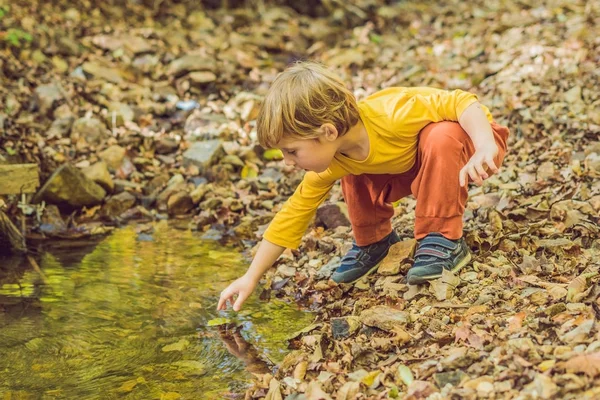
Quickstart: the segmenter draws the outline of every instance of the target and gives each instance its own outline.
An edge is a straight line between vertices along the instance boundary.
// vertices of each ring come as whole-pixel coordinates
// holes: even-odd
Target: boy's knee
[[[457,122],[444,121],[430,124],[425,128],[423,130],[420,139],[420,146],[422,146],[423,150],[430,152],[447,152],[452,149],[462,149],[465,141],[470,139],[468,135]]]

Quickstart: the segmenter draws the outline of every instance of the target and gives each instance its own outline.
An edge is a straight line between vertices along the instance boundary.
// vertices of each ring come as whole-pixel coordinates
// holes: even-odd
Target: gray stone
[[[169,175],[166,171],[154,177],[151,181],[147,183],[143,190],[144,194],[148,195],[152,194],[157,191],[162,189],[167,183],[170,179]]]
[[[143,188],[143,185],[139,183],[127,181],[127,180],[118,179],[114,179],[113,181],[115,185],[115,192],[119,193],[126,189],[131,189],[132,191],[141,192]]]
[[[454,386],[458,386],[464,378],[468,378],[469,376],[461,370],[457,370],[453,371],[440,373],[436,373],[432,376],[436,384],[440,389],[444,388],[448,384]]]
[[[333,204],[331,203],[325,204],[318,208],[317,213],[317,223],[321,223],[327,229],[334,229],[340,226],[345,226],[349,228],[350,224],[348,216],[347,206],[344,202],[340,202]]]
[[[106,67],[96,63],[92,62],[87,62],[82,65],[83,72],[91,75],[96,78],[117,84],[121,84],[124,80],[122,74],[120,70],[116,68]]]
[[[42,233],[49,235],[55,235],[63,233],[67,231],[67,225],[64,221],[57,206],[52,204],[45,206],[44,212],[42,216],[41,223],[39,228]]]
[[[155,141],[154,146],[155,144],[155,152],[158,154],[167,154],[175,152],[179,147],[178,141],[172,138],[162,138]]]
[[[129,122],[133,121],[135,117],[135,113],[131,107],[127,104],[118,102],[114,102],[109,105],[106,120],[109,126],[113,126],[113,122],[116,127],[123,126],[125,122]]]
[[[105,215],[114,217],[118,216],[129,209],[135,205],[136,201],[136,197],[126,190],[122,192],[113,196],[107,200],[106,204],[102,207],[102,213]]]
[[[212,185],[206,184],[201,184],[196,187],[190,194],[191,199],[194,204],[198,204],[204,197],[212,188]]]
[[[192,82],[192,83],[199,84],[203,84],[213,82],[217,80],[217,76],[212,72],[208,71],[201,71],[197,72],[190,72],[189,77]]]
[[[57,84],[47,84],[38,86],[35,90],[35,94],[39,107],[41,114],[45,114],[52,109],[56,102],[61,101],[64,97],[62,88]]]
[[[85,176],[92,180],[104,188],[107,192],[112,193],[114,190],[114,183],[108,169],[106,162],[100,161],[82,170]]]
[[[316,270],[315,277],[317,279],[326,279],[330,277],[333,273],[336,268],[340,265],[341,258],[337,256],[334,256],[328,263],[324,265],[317,271]]]
[[[182,191],[186,191],[186,185],[183,181],[175,184],[169,185],[156,197],[156,204],[157,208],[161,211],[167,211],[168,207],[168,200],[170,196],[177,192]]]
[[[55,171],[44,185],[34,197],[34,204],[43,200],[48,203],[73,207],[93,206],[101,203],[106,193],[104,189],[87,177],[77,168],[69,164],[64,164]]]
[[[63,138],[68,136],[74,121],[74,117],[66,117],[64,118],[55,119],[52,123],[48,131],[46,136],[48,139],[55,138]]]
[[[152,44],[145,39],[141,37],[135,36],[127,36],[124,38],[124,42],[126,49],[136,55],[153,51],[152,50]]]
[[[188,213],[194,206],[192,199],[188,193],[184,191],[174,192],[168,199],[167,202],[167,209],[169,214],[174,215],[182,215]]]
[[[53,116],[55,119],[59,119],[70,118],[74,121],[75,117],[69,105],[65,103],[59,106],[54,109]]]
[[[214,210],[221,206],[224,202],[219,198],[211,198],[202,202],[199,206],[200,210],[204,211],[205,210]]]
[[[192,71],[209,71],[216,72],[216,63],[214,59],[203,55],[186,55],[171,62],[167,69],[167,74],[173,76],[179,76]]]
[[[360,315],[360,319],[363,324],[381,329],[389,332],[398,326],[407,324],[409,319],[407,312],[399,310],[386,306],[376,306],[363,311]]]
[[[113,145],[98,154],[99,158],[104,161],[107,165],[110,171],[115,171],[119,169],[123,164],[125,157],[126,153],[126,149],[118,145]]]
[[[356,332],[361,326],[359,318],[354,316],[346,316],[348,317],[334,318],[331,319],[331,323],[332,335],[334,339],[344,339],[350,336]]]
[[[210,140],[206,141],[194,142],[187,151],[183,154],[184,164],[185,166],[192,164],[202,168],[210,166],[223,151],[222,146],[222,142],[219,140]]]
[[[106,141],[110,135],[110,134],[105,124],[100,120],[96,118],[89,118],[85,117],[77,120],[74,123],[71,130],[71,139],[76,143],[82,141],[90,145],[98,145]]]

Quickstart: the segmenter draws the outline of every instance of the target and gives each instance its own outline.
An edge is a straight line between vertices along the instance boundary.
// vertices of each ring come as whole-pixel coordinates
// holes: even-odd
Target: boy
[[[217,308],[222,311],[237,293],[233,309],[237,312],[263,276],[286,248],[297,248],[311,219],[335,182],[340,179],[355,239],[352,248],[342,259],[331,278],[337,283],[351,283],[372,272],[387,254],[390,246],[400,240],[391,227],[392,202],[412,193],[417,198],[414,236],[418,241],[414,264],[406,275],[408,284],[419,284],[441,276],[443,269],[457,271],[470,261],[471,256],[462,235],[462,219],[467,198],[467,185],[469,178],[478,185],[492,173],[496,173],[505,153],[508,129],[495,123],[488,109],[478,103],[475,95],[458,90],[450,92],[431,88],[390,88],[382,90],[357,103],[352,93],[334,73],[316,63],[302,62],[292,66],[279,75],[269,90],[257,120],[258,139],[263,147],[281,148],[286,163],[307,171],[301,183],[270,224],[247,272],[222,291]]]

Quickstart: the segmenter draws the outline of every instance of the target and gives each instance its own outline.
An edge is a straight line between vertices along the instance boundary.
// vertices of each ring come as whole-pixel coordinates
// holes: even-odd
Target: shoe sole
[[[443,274],[433,274],[435,275],[422,276],[416,277],[409,282],[408,283],[412,285],[424,283],[428,282],[428,281],[440,278]],[[470,262],[472,258],[471,253],[468,253],[455,267],[451,269],[451,272],[457,272],[465,266]]]

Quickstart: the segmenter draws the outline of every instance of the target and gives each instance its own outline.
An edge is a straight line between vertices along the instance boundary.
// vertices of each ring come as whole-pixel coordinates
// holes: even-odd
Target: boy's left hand
[[[487,169],[493,173],[497,173],[499,170],[494,161],[495,158],[498,154],[498,147],[495,143],[491,143],[476,150],[473,155],[464,167],[460,170],[459,177],[459,182],[460,186],[465,186],[468,182],[468,176],[472,179],[475,184],[482,185],[484,179],[487,179],[491,175],[485,170]]]

